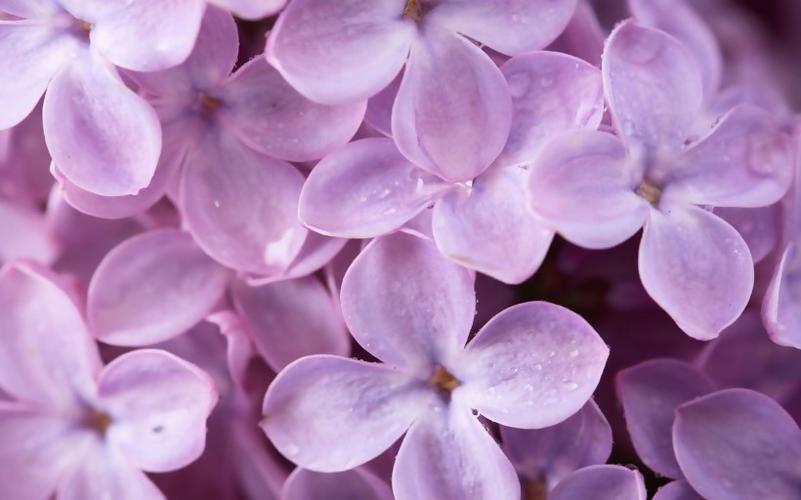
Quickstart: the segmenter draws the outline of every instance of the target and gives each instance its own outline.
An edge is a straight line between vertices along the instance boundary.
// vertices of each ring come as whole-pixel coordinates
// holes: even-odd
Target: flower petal
[[[0,242],[0,262],[8,262],[16,259],[25,258],[47,265],[51,264],[60,254],[58,243],[47,224],[43,215],[39,211],[17,204],[0,200],[0,226],[7,235],[13,235],[13,237],[3,238]]]
[[[683,154],[679,163],[669,175],[663,194],[665,198],[675,199],[695,204],[727,207],[756,207],[769,205],[781,199],[792,183],[794,163],[794,148],[789,136],[782,131],[774,119],[768,112],[756,107],[744,105],[735,108],[725,115],[711,132]]]
[[[344,3],[333,3],[327,0],[295,0],[290,3],[278,19],[267,41],[266,56],[294,88],[314,101],[331,104],[364,100],[377,93],[393,79],[405,63],[415,28],[414,24],[402,16],[407,0],[394,0],[378,2],[370,0],[360,0]]]
[[[440,3],[430,15],[438,22],[457,32],[461,33],[507,55],[514,55],[543,48],[555,39],[566,27],[576,8],[577,0],[529,0],[522,2],[514,0],[475,0],[468,2],[461,0],[447,0]]]
[[[609,353],[607,346],[589,324],[578,315],[560,306],[544,302],[528,302],[505,309],[486,324],[466,348],[464,362],[456,375],[463,383],[460,398],[491,420],[507,426],[521,428],[541,428],[560,423],[578,411],[589,399],[597,386]]]
[[[320,473],[297,467],[289,476],[284,485],[281,496],[282,500],[318,500],[322,498],[329,500],[393,500],[392,492],[386,483],[363,468],[357,468],[337,473]]]
[[[189,234],[176,229],[163,229],[143,233],[127,240],[109,252],[98,267],[89,286],[88,297],[88,321],[93,334],[104,342],[117,345],[136,346],[153,344],[184,333],[206,316],[222,296],[227,284],[227,274],[224,269],[205,255],[196,245]]]
[[[211,0],[211,2],[232,12],[238,17],[250,20],[259,20],[273,15],[281,10],[287,2],[287,0]]]
[[[82,500],[100,498],[112,498],[116,500],[165,500],[164,496],[144,473],[127,463],[123,458],[112,453],[103,447],[98,447],[85,457],[78,468],[59,485],[57,496],[58,500]]]
[[[686,1],[664,0],[629,0],[628,5],[633,15],[643,23],[666,32],[682,42],[695,58],[701,71],[704,84],[704,93],[706,100],[714,97],[720,84],[723,70],[723,59],[717,39],[711,29],[694,9]]]
[[[173,0],[166,3],[160,0],[139,0],[132,2],[125,0],[104,0],[103,7],[95,17],[90,35],[91,44],[115,65],[131,70],[144,72],[162,70],[179,64],[187,58],[193,47],[201,24],[206,2],[195,0]]]
[[[298,170],[288,163],[270,158],[242,144],[237,139],[221,134],[208,135],[200,146],[188,156],[182,177],[180,199],[186,224],[200,247],[216,260],[231,268],[259,274],[275,274],[283,272],[292,262],[300,249],[307,232],[298,221],[298,199],[304,178]]]
[[[794,498],[798,496],[801,476],[798,465],[801,461],[801,432],[791,416],[776,402],[764,395],[745,389],[729,389],[720,391],[686,404],[678,409],[673,429],[676,455],[682,471],[692,487],[704,498],[735,498],[745,500],[773,498]]]
[[[233,287],[233,298],[248,327],[259,354],[265,359],[273,370],[277,372],[293,361],[305,355],[318,354],[336,354],[346,356],[350,351],[350,339],[346,332],[332,298],[318,279],[312,275],[303,278],[281,281],[257,287],[251,287],[237,281]]]
[[[612,450],[612,430],[606,418],[596,404],[591,399],[577,413],[560,423],[543,429],[518,429],[502,426],[500,430],[504,451],[515,466],[518,473],[531,480],[543,479],[550,488],[564,477],[574,471],[583,467],[605,463],[609,457]]]
[[[366,108],[366,102],[362,101],[351,104],[329,105],[319,104],[309,100],[290,86],[276,69],[269,65],[265,58],[256,58],[241,67],[224,86],[220,97],[224,104],[223,110],[228,121],[243,142],[272,157],[292,161],[307,161],[319,159],[333,150],[346,144],[354,135],[361,124]]]
[[[140,349],[123,354],[107,365],[100,374],[98,382],[98,395],[105,410],[109,412],[112,422],[107,432],[109,443],[122,453],[133,466],[152,472],[163,472],[180,468],[192,462],[204,451],[206,432],[206,420],[218,398],[217,391],[209,375],[197,367],[165,351],[150,349]]]
[[[682,480],[677,480],[669,483],[660,488],[657,491],[652,500],[703,500],[703,498],[698,495],[686,481]]]
[[[379,455],[401,436],[428,404],[428,398],[434,394],[418,381],[382,365],[327,355],[316,355],[302,358],[287,366],[272,383],[265,396],[263,407],[265,418],[260,424],[272,442],[283,455],[303,467],[320,472],[332,472],[343,471],[361,464]]]
[[[601,73],[597,68],[575,57],[555,52],[540,51],[517,56],[504,63],[501,69],[509,85],[513,101],[513,116],[510,134],[503,151],[496,162],[501,166],[530,164],[547,140],[560,132],[578,128],[597,128],[604,114],[604,99]]]
[[[57,3],[53,0],[0,0],[0,11],[10,14],[17,17],[28,19],[35,18],[52,13],[57,9]]]
[[[404,233],[396,233],[376,239],[368,245],[349,267],[341,286],[341,302],[343,316],[354,338],[368,351],[386,363],[429,369],[432,363],[447,361],[462,348],[470,330],[475,312],[475,296],[472,276],[468,271],[442,256],[433,243],[422,238]]]
[[[349,238],[367,238],[385,234],[399,227],[429,206],[435,193],[441,188],[427,179],[427,175],[404,158],[389,138],[369,138],[356,141],[327,156],[315,166],[305,183],[300,197],[299,215],[304,224],[320,233]]]
[[[452,406],[431,412],[417,421],[410,429],[402,443],[396,459],[392,477],[393,491],[397,500],[435,499],[466,500],[486,500],[504,498],[519,498],[520,488],[514,469],[499,447],[477,419],[465,409]]]
[[[755,263],[758,263],[767,257],[777,246],[780,233],[781,218],[779,203],[767,207],[747,208],[716,208],[713,212],[734,227],[747,243]]]
[[[798,248],[795,243],[787,246],[781,256],[764,296],[762,308],[762,315],[765,326],[773,341],[780,345],[795,347],[801,349],[801,309],[798,298],[801,293],[801,273],[794,269],[793,262],[797,260]]]
[[[516,167],[492,169],[478,177],[469,189],[455,189],[450,191],[435,205],[432,222],[435,242],[443,254],[467,267],[489,275],[506,283],[516,284],[526,280],[535,272],[542,262],[550,246],[554,233],[531,215],[528,209],[526,192],[524,190],[526,171]]]
[[[71,58],[78,48],[72,37],[54,35],[53,30],[43,25],[21,21],[0,21],[0,74],[7,76],[0,81],[0,130],[9,128],[21,122],[27,115],[31,113],[53,77]]]
[[[449,181],[464,181],[473,179],[487,168],[503,149],[509,133],[512,116],[512,105],[510,93],[503,75],[491,59],[474,44],[460,35],[433,27],[424,30],[413,46],[392,112],[392,132],[400,151],[417,165]]]
[[[634,192],[642,179],[642,168],[628,160],[623,146],[617,138],[607,133],[583,130],[563,134],[547,144],[530,168],[529,187],[531,209],[568,240],[586,248],[609,248],[627,240],[641,228],[647,216],[648,204]]]
[[[96,346],[87,332],[81,315],[70,297],[44,273],[27,264],[19,263],[4,267],[0,273],[0,322],[3,326],[3,341],[0,345],[0,387],[21,400],[39,403],[50,407],[73,406],[80,397],[90,397],[94,392],[94,377],[100,367],[100,360]]]
[[[664,32],[646,27],[630,19],[618,25],[607,40],[602,60],[602,67],[606,96],[617,127],[629,146],[645,156],[646,162],[659,155],[675,153],[682,146],[701,107],[703,96],[703,84],[699,68],[692,54],[677,40]]]
[[[653,359],[625,369],[619,372],[616,378],[616,386],[619,400],[623,407],[628,431],[638,456],[650,469],[663,476],[678,479],[683,477],[674,453],[672,441],[672,430],[675,409],[683,403],[714,391],[712,382],[687,363],[670,359]]]
[[[647,496],[642,476],[638,471],[617,465],[596,465],[581,469],[563,479],[548,495],[548,500],[575,500],[579,499],[608,500],[646,500]]]
[[[685,333],[700,340],[711,340],[739,317],[749,300],[753,286],[754,275],[753,264],[747,245],[736,231],[720,218],[703,209],[693,206],[652,210],[644,231],[639,251],[639,270],[642,283],[648,293],[673,319]]]
[[[58,73],[51,83],[44,99],[43,116],[44,131],[47,145],[59,170],[70,182],[87,191],[106,196],[132,195],[148,185],[155,171],[161,148],[161,128],[156,113],[145,101],[126,87],[115,70],[96,54],[87,52],[75,58],[72,64]]]

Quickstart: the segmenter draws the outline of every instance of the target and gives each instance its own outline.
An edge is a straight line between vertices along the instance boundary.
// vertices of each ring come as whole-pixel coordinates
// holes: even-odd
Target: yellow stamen
[[[650,180],[646,178],[636,189],[636,193],[645,199],[654,206],[659,203],[661,196],[661,189],[654,183]]]
[[[200,94],[199,100],[203,106],[209,109],[213,110],[219,108],[221,104],[220,100],[212,96],[205,94]]]
[[[422,12],[421,4],[421,0],[407,0],[406,6],[403,11],[403,15],[416,21],[420,21]]]
[[[442,393],[449,394],[458,387],[461,383],[458,379],[449,372],[443,366],[437,366],[434,372],[431,376],[428,382]]]
[[[97,410],[91,410],[86,417],[85,423],[86,421],[87,426],[101,434],[105,434],[105,433],[112,423],[112,418],[107,413]]]

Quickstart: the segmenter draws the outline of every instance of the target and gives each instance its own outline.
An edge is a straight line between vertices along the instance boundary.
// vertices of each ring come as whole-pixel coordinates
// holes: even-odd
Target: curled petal
[[[348,355],[350,350],[350,341],[332,299],[320,281],[313,276],[281,281],[257,287],[252,287],[237,282],[233,289],[234,300],[246,323],[259,353],[276,372],[301,356],[315,354],[331,354]]]
[[[561,135],[546,145],[537,159],[530,167],[529,187],[531,209],[567,239],[581,246],[589,248],[606,248],[614,246],[628,239],[640,229],[647,218],[648,204],[634,191],[642,179],[642,168],[628,159],[622,144],[612,135],[596,131],[580,130]]]
[[[518,472],[530,480],[544,480],[548,486],[553,486],[568,474],[583,467],[606,463],[612,450],[612,430],[606,418],[596,404],[591,399],[575,414],[557,425],[541,429],[518,429],[507,427],[501,427],[501,434],[504,450]]]
[[[664,198],[676,199],[695,204],[725,207],[756,207],[769,205],[781,199],[792,183],[795,151],[789,136],[784,133],[769,113],[759,108],[751,106],[738,106],[729,112],[712,131],[683,154],[679,163],[667,177]]]
[[[370,243],[354,261],[345,275],[341,290],[342,314],[353,336],[367,350],[386,363],[429,368],[432,363],[447,361],[461,349],[467,338],[475,312],[475,296],[472,276],[468,271],[442,256],[433,243],[420,237],[402,233],[396,233],[376,239]]]
[[[441,187],[431,183],[423,172],[405,159],[398,151],[390,139],[380,138],[369,138],[354,142],[329,155],[317,164],[307,179],[300,196],[299,217],[309,228],[324,234],[352,238],[367,238],[385,234],[399,227],[430,205],[433,197]]]
[[[501,152],[508,137],[512,116],[512,104],[509,90],[501,72],[488,56],[474,44],[458,34],[433,27],[424,30],[413,46],[392,112],[392,132],[400,151],[415,164],[448,181],[465,181],[473,179],[487,168]]]
[[[609,353],[607,346],[589,324],[578,315],[560,306],[544,302],[528,302],[505,309],[486,324],[467,347],[464,360],[455,375],[463,382],[458,395],[465,403],[491,420],[507,426],[521,428],[543,428],[563,421],[575,413],[589,400],[599,381]]]
[[[241,67],[224,86],[221,98],[224,102],[228,121],[243,142],[272,157],[292,161],[307,161],[319,159],[331,151],[346,144],[355,134],[363,119],[367,103],[362,101],[351,104],[329,105],[315,103],[299,93],[288,84],[277,70],[271,66],[262,58],[256,58]]]
[[[522,2],[515,0],[475,0],[468,2],[457,0],[447,0],[440,3],[430,15],[438,22],[455,31],[470,37],[498,51],[508,55],[514,55],[543,48],[555,39],[566,27],[576,8],[577,0],[530,0]]]
[[[453,406],[428,413],[412,426],[402,443],[396,459],[392,477],[393,490],[397,500],[410,500],[434,498],[454,500],[488,500],[500,498],[519,498],[519,483],[512,465],[478,420],[465,409]]]
[[[45,274],[30,265],[19,263],[5,266],[0,273],[0,323],[4,324],[0,352],[0,387],[20,400],[34,402],[51,407],[70,406],[75,404],[83,397],[91,397],[94,392],[94,378],[101,365],[96,346],[88,334],[80,313],[69,296]]]
[[[736,230],[721,219],[707,211],[694,206],[666,208],[662,211],[652,210],[644,231],[639,251],[639,271],[641,280],[647,292],[674,320],[685,333],[700,340],[711,340],[739,317],[749,300],[754,282],[753,264],[748,247]]]
[[[657,155],[674,153],[682,146],[701,107],[703,96],[703,85],[698,65],[691,53],[677,40],[664,32],[646,27],[630,19],[618,25],[607,40],[602,60],[602,67],[605,91],[616,125],[630,147],[643,153],[648,161]]]
[[[690,365],[677,360],[665,359],[654,359],[620,371],[616,378],[616,386],[619,399],[623,407],[628,431],[638,455],[649,468],[661,475],[676,479],[682,478],[682,474],[675,457],[672,441],[672,430],[675,408],[686,402],[714,391],[713,383]]]
[[[293,87],[314,101],[331,104],[364,100],[377,93],[393,79],[406,61],[415,28],[414,24],[402,16],[407,0],[332,2],[325,0],[297,0],[290,3],[280,16],[267,41],[266,57]]]
[[[92,12],[93,27],[90,34],[91,44],[115,65],[131,70],[145,72],[161,70],[180,64],[188,57],[194,45],[201,23],[206,2],[195,0],[173,0],[169,2],[158,0],[138,0],[134,2],[126,0],[103,0],[101,10]]]
[[[647,496],[642,476],[638,471],[617,465],[596,465],[581,469],[563,479],[548,495],[548,500],[576,500],[580,499],[607,500],[646,500]]]
[[[182,177],[180,199],[186,224],[200,247],[216,260],[229,267],[258,274],[280,274],[290,265],[301,248],[306,232],[298,220],[298,199],[304,178],[298,170],[288,163],[270,158],[240,143],[237,139],[222,135],[210,134],[200,146],[188,156]]]
[[[44,133],[47,145],[60,172],[72,183],[81,189],[105,196],[134,195],[149,184],[156,168],[161,148],[161,128],[155,111],[141,98],[126,87],[114,69],[95,53],[85,52],[55,76],[44,99],[43,114]]]
[[[357,468],[337,473],[320,473],[297,467],[288,477],[283,488],[281,498],[285,500],[318,500],[322,498],[329,500],[393,500],[392,492],[386,483],[363,468]]]
[[[260,425],[277,449],[285,456],[302,467],[321,472],[334,472],[348,470],[379,455],[401,436],[429,403],[430,392],[419,381],[379,364],[326,355],[316,355],[302,358],[287,366],[271,384],[265,396],[263,410],[265,417]]]
[[[693,489],[706,498],[754,500],[770,498],[794,498],[798,496],[801,476],[798,465],[801,461],[801,432],[791,416],[777,403],[765,395],[745,389],[729,389],[714,393],[684,405],[677,410],[673,431],[674,449],[682,471]]]
[[[504,63],[501,69],[509,85],[513,104],[513,116],[510,134],[502,153],[496,163],[504,166],[530,163],[547,140],[557,133],[578,128],[598,128],[604,113],[604,101],[601,73],[597,68],[575,57],[555,52],[540,51],[528,53],[515,57]]]
[[[137,346],[153,344],[184,333],[206,316],[221,298],[227,283],[227,274],[224,269],[205,255],[196,245],[189,234],[172,228],[143,233],[127,240],[109,252],[98,267],[89,285],[88,298],[88,321],[93,334],[104,342],[119,345]]]
[[[467,267],[489,275],[506,283],[519,283],[529,278],[541,264],[550,246],[554,233],[530,214],[524,189],[526,171],[516,167],[494,169],[480,176],[468,190],[458,189],[451,190],[435,205],[432,222],[435,242],[442,253]]]
[[[139,349],[119,356],[103,369],[98,380],[98,395],[100,403],[109,414],[111,422],[108,432],[108,442],[118,449],[133,466],[152,472],[163,472],[178,469],[190,463],[200,456],[205,446],[206,430],[206,420],[219,396],[210,376],[199,368],[165,351],[150,349]]]

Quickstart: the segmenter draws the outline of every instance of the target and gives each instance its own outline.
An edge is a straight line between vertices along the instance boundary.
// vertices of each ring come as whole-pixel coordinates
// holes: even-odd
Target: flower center
[[[547,491],[545,481],[525,478],[523,480],[523,500],[545,500],[547,497]]]
[[[445,395],[450,395],[461,383],[458,379],[443,367],[438,365],[429,379],[429,384],[436,388],[439,392]]]
[[[84,421],[86,426],[102,435],[104,435],[113,422],[111,416],[104,412],[96,409],[91,409],[87,414]]]
[[[424,5],[424,0],[407,0],[406,6],[404,7],[403,14],[404,16],[413,20],[416,22],[420,21],[427,10],[428,10],[426,5]]]
[[[221,105],[221,101],[217,98],[204,93],[199,94],[199,101],[203,107],[209,110],[214,110],[218,109]]]
[[[662,192],[661,188],[655,184],[651,179],[646,178],[642,182],[636,189],[636,193],[653,205],[657,205],[660,200]]]

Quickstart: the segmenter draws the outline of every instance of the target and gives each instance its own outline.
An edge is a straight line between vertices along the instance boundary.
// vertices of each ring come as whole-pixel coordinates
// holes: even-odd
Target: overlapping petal
[[[357,468],[338,473],[321,473],[298,468],[289,475],[284,485],[281,496],[283,500],[316,500],[323,498],[330,500],[393,500],[392,492],[387,484],[363,468]]]
[[[801,348],[801,338],[799,334],[801,330],[801,309],[798,298],[801,293],[801,274],[795,269],[798,249],[795,244],[790,244],[785,249],[780,258],[765,294],[762,307],[762,315],[765,326],[774,341],[779,344]]]
[[[669,483],[660,488],[657,491],[652,500],[703,500],[703,498],[698,495],[686,481],[682,480],[677,480]]]
[[[33,209],[9,202],[0,200],[0,226],[9,237],[3,238],[0,242],[0,262],[7,262],[21,258],[27,258],[43,264],[51,264],[59,255],[59,245],[41,213]]]
[[[164,496],[144,473],[127,463],[124,458],[114,454],[102,447],[98,447],[86,456],[79,467],[75,469],[73,473],[64,478],[58,488],[57,499],[62,500],[83,500],[91,498],[113,498],[117,500],[164,500]]]
[[[638,471],[617,465],[596,465],[579,470],[562,480],[549,494],[549,500],[572,500],[590,498],[597,500],[646,500],[647,496],[642,476]]]

